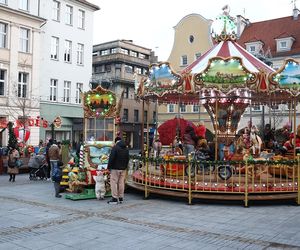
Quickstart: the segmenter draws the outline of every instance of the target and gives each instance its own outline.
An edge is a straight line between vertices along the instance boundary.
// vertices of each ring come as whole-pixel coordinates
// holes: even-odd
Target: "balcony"
[[[144,67],[148,67],[150,63],[149,59],[143,59],[120,53],[113,53],[115,54],[111,54],[99,56],[94,56],[93,59],[93,64],[101,63],[101,64],[114,62],[114,63],[118,62],[127,63],[138,65]]]

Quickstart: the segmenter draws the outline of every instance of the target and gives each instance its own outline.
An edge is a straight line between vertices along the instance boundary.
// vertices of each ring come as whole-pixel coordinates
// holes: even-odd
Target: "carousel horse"
[[[257,134],[257,130],[256,126],[252,126],[251,129],[250,136],[250,140],[251,144],[252,154],[255,155],[257,151],[259,156],[259,154],[260,154],[262,146],[262,142],[263,143],[261,138]]]

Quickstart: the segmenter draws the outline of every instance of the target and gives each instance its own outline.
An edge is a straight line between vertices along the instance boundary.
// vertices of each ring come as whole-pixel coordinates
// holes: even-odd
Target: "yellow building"
[[[168,61],[174,71],[179,72],[181,71],[202,55],[213,46],[213,43],[210,34],[210,27],[213,20],[206,19],[199,14],[189,14],[181,19],[178,24],[174,28],[175,32],[173,46]],[[158,125],[162,124],[165,120],[171,119],[177,116],[182,117],[197,124],[200,120],[204,122],[207,128],[212,129],[211,121],[204,108],[198,105],[183,105],[179,108],[177,104],[170,104],[166,105],[159,105],[158,110]]]

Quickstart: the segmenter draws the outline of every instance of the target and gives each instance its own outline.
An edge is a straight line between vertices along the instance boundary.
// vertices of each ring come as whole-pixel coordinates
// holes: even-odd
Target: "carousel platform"
[[[193,170],[195,174],[190,176],[183,164],[177,163],[170,167],[169,163],[159,166],[148,164],[147,170],[145,166],[133,171],[130,175],[127,184],[130,187],[141,191],[145,191],[145,196],[152,193],[162,195],[187,198],[190,203],[192,199],[223,200],[237,200],[244,201],[246,206],[250,200],[294,200],[298,201],[300,190],[298,187],[298,166],[274,165],[267,165],[260,164],[247,166],[247,174],[244,166],[240,165],[232,166],[232,171],[231,175],[224,179],[218,172],[217,166],[213,171],[207,171]]]

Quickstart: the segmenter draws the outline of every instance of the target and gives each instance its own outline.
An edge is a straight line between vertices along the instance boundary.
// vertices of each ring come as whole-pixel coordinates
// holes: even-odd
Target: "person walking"
[[[57,144],[53,143],[50,147],[48,152],[51,169],[51,176],[53,183],[54,181],[55,197],[59,198],[63,197],[60,194],[60,184],[62,177],[61,163],[60,165],[59,162],[60,160],[61,162],[61,157],[60,150]]]
[[[19,166],[17,166],[16,161],[19,159],[20,155],[17,149],[15,148],[11,148],[9,152],[8,159],[8,167],[7,172],[10,176],[9,181],[11,182],[15,182],[15,178],[16,176],[19,172]]]
[[[116,137],[115,142],[115,144],[112,149],[109,158],[108,164],[108,168],[110,171],[110,182],[112,197],[110,201],[108,201],[108,204],[115,204],[122,203],[124,198],[125,179],[126,171],[129,161],[129,151],[126,146],[124,142],[120,137]]]

